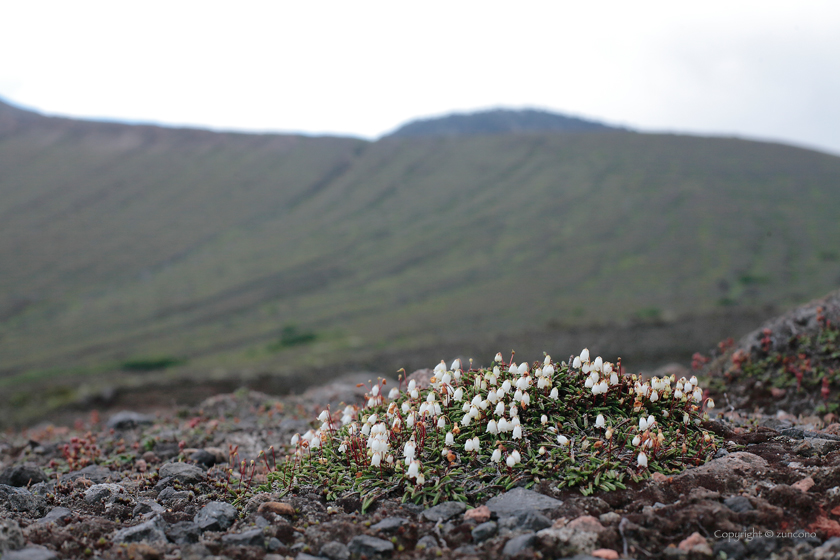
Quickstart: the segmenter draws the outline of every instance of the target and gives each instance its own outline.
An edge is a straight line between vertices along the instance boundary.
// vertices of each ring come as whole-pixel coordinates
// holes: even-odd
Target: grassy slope
[[[275,371],[340,362],[386,349],[415,348],[443,340],[646,317],[668,318],[718,311],[725,305],[786,307],[838,286],[840,233],[840,158],[785,146],[728,139],[616,133],[511,135],[465,138],[388,139],[371,144],[351,139],[254,136],[82,123],[39,123],[0,138],[0,286],[3,301],[0,360],[6,383],[52,374],[109,372],[119,361],[138,356],[173,355],[191,360],[174,373],[209,375],[214,369]],[[293,323],[321,334],[315,345],[277,353],[267,349],[284,325]]]

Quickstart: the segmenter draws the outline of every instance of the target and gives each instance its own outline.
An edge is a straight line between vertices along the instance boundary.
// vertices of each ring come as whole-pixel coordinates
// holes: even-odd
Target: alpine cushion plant
[[[529,487],[544,480],[560,488],[577,486],[585,496],[598,489],[606,491],[624,487],[627,479],[638,481],[654,472],[673,473],[710,459],[720,441],[699,427],[707,409],[714,406],[698,386],[697,379],[652,378],[623,374],[620,367],[597,357],[592,361],[587,349],[559,364],[547,356],[541,362],[506,363],[498,353],[491,367],[463,369],[461,361],[436,366],[428,388],[404,379],[384,397],[384,380],[370,386],[365,407],[346,406],[341,412],[322,411],[318,428],[292,438],[287,462],[268,476],[273,490],[313,484],[324,489],[329,500],[358,491],[367,505],[383,494],[395,494],[418,503],[436,503],[444,499],[474,502],[518,485]]]

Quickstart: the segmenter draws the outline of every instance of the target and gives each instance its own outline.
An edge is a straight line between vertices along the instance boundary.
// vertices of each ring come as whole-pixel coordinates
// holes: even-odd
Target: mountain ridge
[[[445,115],[416,119],[403,124],[384,137],[465,136],[491,134],[545,132],[595,132],[624,130],[628,129],[606,125],[601,122],[538,109],[498,109],[450,113]]]

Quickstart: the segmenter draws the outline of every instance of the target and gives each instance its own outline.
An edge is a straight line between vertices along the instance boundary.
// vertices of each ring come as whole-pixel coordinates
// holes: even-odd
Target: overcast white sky
[[[415,117],[490,107],[538,107],[653,131],[667,130],[778,140],[840,153],[840,1],[569,2],[422,1],[256,2],[163,1],[75,1],[0,0],[0,97],[51,114],[243,130],[336,133],[374,138]]]

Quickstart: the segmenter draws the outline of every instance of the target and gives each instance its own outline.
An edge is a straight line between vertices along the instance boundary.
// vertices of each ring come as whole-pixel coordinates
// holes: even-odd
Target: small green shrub
[[[299,330],[295,325],[286,325],[283,329],[279,340],[269,346],[269,350],[278,351],[289,347],[308,344],[314,342],[317,338],[317,334],[312,331]]]
[[[187,360],[168,356],[156,357],[137,358],[125,361],[120,366],[122,370],[144,372],[160,370],[184,364]]]

